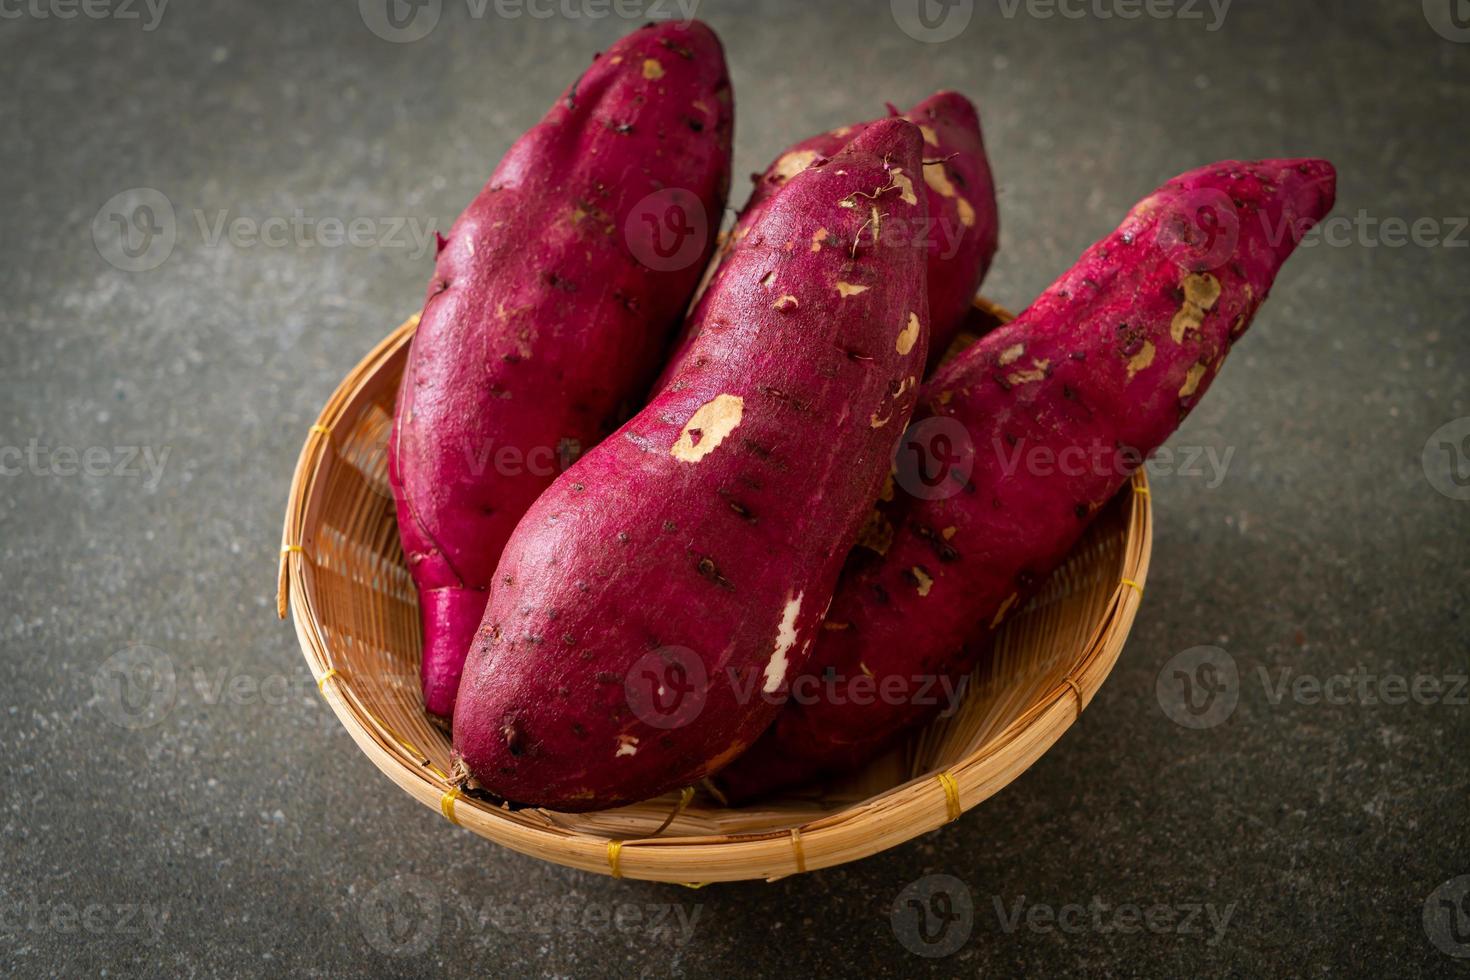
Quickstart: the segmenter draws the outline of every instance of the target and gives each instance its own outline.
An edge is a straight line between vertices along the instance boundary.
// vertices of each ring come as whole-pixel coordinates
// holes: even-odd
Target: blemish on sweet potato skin
[[[896,352],[901,355],[907,355],[912,351],[920,335],[921,329],[920,319],[916,313],[910,312],[903,328],[899,333],[895,345]]]
[[[1176,344],[1182,343],[1187,332],[1199,330],[1205,317],[1215,306],[1221,295],[1220,281],[1208,273],[1186,275],[1179,285],[1181,306],[1171,322],[1170,335]]]
[[[684,425],[670,451],[673,458],[689,463],[698,463],[717,450],[720,446],[739,426],[744,416],[744,400],[741,396],[728,393],[721,393],[697,409]]]
[[[729,580],[722,575],[714,561],[706,556],[699,559],[695,566],[700,576],[716,584],[722,588],[733,591],[735,587]]]

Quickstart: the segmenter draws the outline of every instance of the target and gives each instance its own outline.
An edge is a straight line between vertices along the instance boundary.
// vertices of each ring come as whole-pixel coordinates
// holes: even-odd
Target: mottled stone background
[[[726,42],[738,101],[737,173],[756,171],[793,139],[953,86],[979,102],[1000,186],[1004,243],[986,292],[1019,309],[1143,195],[1173,173],[1219,158],[1313,154],[1337,162],[1341,225],[1293,258],[1253,331],[1173,444],[1229,464],[1155,475],[1157,533],[1148,593],[1121,662],[1079,725],[1024,777],[952,826],[858,864],[779,882],[687,890],[576,873],[511,853],[456,829],[397,790],[359,753],[314,691],[291,628],[274,614],[278,536],[290,473],[308,425],[343,373],[420,302],[432,259],[406,231],[448,227],[503,152],[597,51],[633,25],[594,0],[444,1],[434,29],[412,44],[377,37],[383,0],[271,3],[9,0],[0,5],[0,325],[0,636],[0,972],[10,975],[707,975],[1322,974],[1463,976],[1470,954],[1470,824],[1470,728],[1467,597],[1470,447],[1470,278],[1465,111],[1470,102],[1470,46],[1448,0],[1337,3],[1086,0],[968,0],[932,10],[942,42],[914,38],[913,2],[698,3]],[[1161,705],[1155,681],[1176,654],[1204,644],[1225,649],[1238,672],[1234,713],[1211,729],[1177,725]],[[291,218],[373,219],[382,239],[368,247],[213,239],[219,220]],[[154,717],[121,714],[105,694],[108,658],[156,649],[177,672],[178,696]],[[175,218],[173,247],[122,259],[113,219],[149,200]],[[939,890],[957,917],[937,947],[922,944],[907,897]],[[1418,698],[1381,703],[1422,675]],[[1313,704],[1312,683],[1347,695]]]

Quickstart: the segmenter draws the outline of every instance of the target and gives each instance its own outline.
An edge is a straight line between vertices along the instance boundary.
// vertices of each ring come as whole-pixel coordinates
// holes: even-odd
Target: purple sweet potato
[[[929,366],[936,364],[964,325],[974,297],[997,251],[999,223],[994,183],[976,109],[970,101],[956,92],[942,91],[916,105],[903,117],[918,125],[924,137],[924,176],[928,192],[928,213],[912,223],[889,222],[888,233],[895,239],[905,235],[928,248],[930,323]],[[828,160],[875,121],[868,121],[822,133],[789,147],[755,180],[753,191],[722,247],[721,257],[747,234],[768,200],[792,177],[817,162]],[[675,346],[661,381],[653,386],[656,391],[670,375],[702,324],[704,308],[696,306]],[[890,106],[891,116],[899,112]]]
[[[576,81],[541,121],[514,145],[442,243],[400,390],[388,460],[401,540],[420,598],[423,639],[422,684],[426,707],[433,716],[449,717],[471,638],[483,615],[499,553],[526,509],[576,454],[620,424],[643,393],[670,332],[682,315],[713,246],[709,230],[728,192],[733,124],[730,86],[720,42],[705,25],[692,22],[650,25],[620,40]],[[658,233],[666,221],[678,247],[652,251],[646,222]]]
[[[716,781],[733,800],[747,800],[816,776],[851,769],[871,759],[907,729],[937,712],[943,700],[931,696],[971,670],[993,632],[1065,557],[1096,513],[1200,401],[1234,341],[1245,331],[1303,232],[1332,209],[1336,172],[1320,160],[1270,160],[1256,163],[1225,162],[1184,174],[1139,203],[1115,232],[1100,242],[1014,322],[992,333],[940,370],[923,389],[921,414],[959,424],[971,445],[950,435],[952,492],[896,499],[887,534],[875,534],[880,554],[856,552],[843,577],[815,650],[778,721]]]
[[[735,756],[766,727],[810,648],[846,555],[888,469],[891,447],[913,409],[925,356],[928,307],[924,249],[884,243],[880,223],[924,214],[920,131],[906,120],[874,124],[825,166],[812,168],[782,188],[729,256],[708,290],[706,327],[669,383],[640,414],[580,459],[533,505],[504,550],[489,608],[472,647],[453,719],[457,772],[500,800],[564,810],[590,810],[640,800],[697,779]]]

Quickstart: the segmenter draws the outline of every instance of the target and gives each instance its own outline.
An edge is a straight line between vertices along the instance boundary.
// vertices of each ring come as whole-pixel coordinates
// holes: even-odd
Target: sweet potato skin
[[[482,617],[500,550],[528,506],[580,452],[619,424],[645,389],[670,331],[678,322],[713,246],[708,230],[724,207],[729,181],[733,121],[729,80],[720,43],[707,26],[694,22],[651,25],[621,39],[574,82],[540,122],[515,144],[442,242],[399,394],[388,460],[401,540],[420,598],[424,645],[421,678],[426,708],[433,716],[450,716],[469,642]],[[642,210],[661,217],[647,196],[662,191],[687,211],[689,233],[705,239],[686,241],[680,266],[652,259],[637,248]]]
[[[903,116],[918,125],[924,137],[924,174],[928,192],[930,227],[912,231],[927,236],[931,333],[929,363],[936,364],[955,338],[990,267],[998,248],[999,220],[993,173],[985,148],[979,114],[971,101],[955,91],[941,91],[914,106]],[[815,136],[789,149],[759,178],[746,209],[756,209],[793,174],[818,159],[828,158],[871,124],[871,120]]]
[[[783,188],[729,256],[707,291],[708,324],[670,383],[642,412],[574,465],[532,507],[505,549],[489,608],[471,651],[453,720],[457,766],[495,798],[563,810],[591,810],[631,802],[689,783],[734,757],[769,723],[810,646],[847,552],[888,468],[891,446],[913,409],[925,356],[927,300],[923,249],[882,245],[873,222],[924,213],[919,131],[903,120],[873,126],[826,167],[812,169]],[[668,721],[641,708],[634,695],[645,674],[690,698],[693,714]]]
[[[930,308],[929,368],[934,366],[948,349],[966,321],[973,299],[990,267],[998,248],[999,220],[993,175],[985,148],[978,111],[968,99],[955,91],[941,91],[916,105],[902,117],[918,125],[924,138],[924,176],[928,192],[928,213],[905,227],[891,221],[888,233],[921,239],[927,243]],[[854,124],[812,136],[788,148],[761,174],[755,177],[752,193],[721,247],[721,256],[745,236],[766,203],[790,179],[818,161],[828,160],[878,119]],[[703,309],[696,305],[678,342],[673,346],[669,364],[655,389],[661,388],[703,322]],[[890,106],[890,118],[900,114]]]
[[[917,677],[956,680],[970,671],[997,628],[1066,556],[1096,513],[1179,424],[1207,390],[1232,344],[1245,331],[1303,232],[1332,209],[1336,172],[1323,160],[1270,160],[1253,163],[1228,161],[1184,174],[1138,204],[1115,232],[1094,246],[1021,317],[987,336],[936,374],[923,390],[921,412],[960,423],[971,436],[969,479],[957,493],[932,500],[900,499],[890,516],[896,525],[882,555],[858,553],[846,571],[805,675],[836,674],[835,698],[824,685],[809,703],[792,700],[753,748],[717,777],[720,787],[736,802],[867,762],[914,724],[933,716],[943,705],[917,703]],[[854,677],[878,690],[888,680],[905,696],[854,704]]]

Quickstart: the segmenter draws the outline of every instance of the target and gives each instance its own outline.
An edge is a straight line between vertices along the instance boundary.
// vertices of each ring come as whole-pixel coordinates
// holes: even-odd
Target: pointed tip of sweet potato
[[[1265,161],[1263,165],[1279,167],[1282,171],[1281,184],[1290,192],[1288,207],[1300,217],[1319,222],[1332,210],[1336,201],[1337,172],[1335,166],[1327,160],[1318,158],[1299,158]]]
[[[962,94],[953,90],[940,90],[912,107],[905,115],[910,119],[921,120],[927,119],[948,121],[952,124],[979,129],[979,113],[972,101]]]
[[[889,158],[896,160],[905,157],[916,157],[920,152],[923,138],[918,127],[904,117],[890,117],[876,122],[864,129],[845,149],[854,153],[869,153],[880,158]]]

